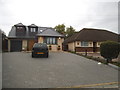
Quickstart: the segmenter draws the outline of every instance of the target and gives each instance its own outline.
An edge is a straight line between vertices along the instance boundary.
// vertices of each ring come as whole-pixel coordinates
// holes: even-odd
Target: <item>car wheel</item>
[[[32,53],[32,58],[34,58],[34,55]]]

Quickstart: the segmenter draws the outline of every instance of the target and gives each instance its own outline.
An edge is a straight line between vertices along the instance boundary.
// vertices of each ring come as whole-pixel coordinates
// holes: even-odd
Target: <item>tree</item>
[[[72,26],[66,28],[66,33],[67,37],[72,36],[74,34],[75,30]]]
[[[74,34],[75,30],[72,26],[66,28],[66,26],[64,24],[60,24],[54,27],[54,29],[58,32],[66,36],[67,37],[72,36]]]
[[[56,31],[64,35],[65,35],[65,25],[63,24],[59,25],[61,24],[58,25],[54,27]]]
[[[120,44],[118,42],[110,41],[106,41],[102,43],[101,42],[100,48],[100,52],[101,56],[102,56],[107,60],[107,64],[111,61],[113,60],[111,59],[117,58],[119,54],[120,50]]]

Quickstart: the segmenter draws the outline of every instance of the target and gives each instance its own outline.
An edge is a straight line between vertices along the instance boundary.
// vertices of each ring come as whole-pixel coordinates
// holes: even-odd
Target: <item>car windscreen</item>
[[[43,43],[35,43],[33,47],[47,47],[47,45]]]

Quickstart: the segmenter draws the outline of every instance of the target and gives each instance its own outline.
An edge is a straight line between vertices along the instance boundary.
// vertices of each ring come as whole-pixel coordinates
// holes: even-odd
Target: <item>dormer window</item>
[[[31,32],[36,32],[36,29],[35,28],[31,28]]]
[[[17,26],[16,29],[16,36],[22,36],[26,35],[26,28],[23,26]]]
[[[17,27],[17,29],[22,29],[24,27]]]

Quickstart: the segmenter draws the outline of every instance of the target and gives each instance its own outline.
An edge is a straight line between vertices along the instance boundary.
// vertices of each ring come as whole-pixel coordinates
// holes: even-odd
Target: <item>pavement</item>
[[[80,88],[77,86],[85,86],[94,88],[95,87],[108,87],[117,88],[118,86],[118,70],[115,69],[104,64],[98,64],[98,62],[73,54],[66,52],[50,52],[49,58],[31,58],[31,53],[21,52],[9,52],[3,54],[3,61],[2,65],[3,69],[3,75],[2,80],[3,78],[2,87],[5,88],[63,88],[71,87],[69,88],[75,87]]]

